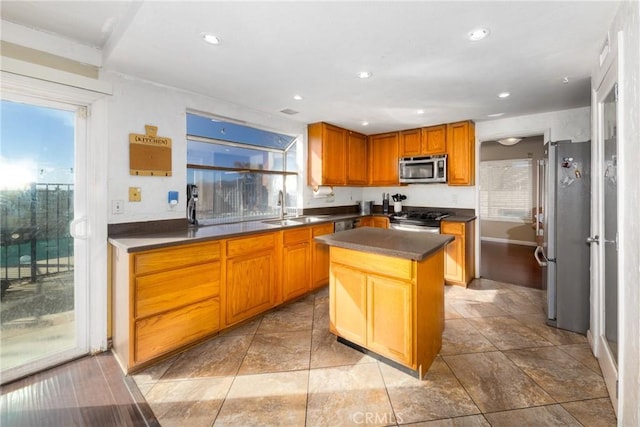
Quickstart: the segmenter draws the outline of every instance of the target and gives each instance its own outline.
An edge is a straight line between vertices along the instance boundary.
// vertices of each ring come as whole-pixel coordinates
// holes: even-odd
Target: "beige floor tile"
[[[328,295],[326,296],[316,296],[314,307],[313,328],[314,331],[318,330],[327,331],[329,330],[329,299]]]
[[[449,303],[451,307],[459,313],[465,318],[475,318],[499,316],[504,316],[508,314],[494,304],[489,302],[484,302],[461,300],[451,300]]]
[[[587,341],[586,336],[576,333],[546,325],[546,316],[543,312],[539,314],[517,315],[512,316],[534,332],[542,337],[546,340],[555,345],[574,344],[586,343]]]
[[[473,416],[468,416],[431,421],[416,423],[414,423],[406,427],[490,427],[490,425],[484,417],[483,415],[471,415]]]
[[[570,414],[586,427],[612,427],[616,426],[617,422],[614,411],[609,398],[600,398],[602,399],[584,400],[574,402],[564,403],[562,405]]]
[[[131,375],[134,380],[140,389],[142,390],[142,386],[150,384],[155,384],[166,372],[169,368],[176,360],[180,356],[178,355],[162,361],[155,364],[136,373]]]
[[[256,332],[262,320],[262,316],[258,318],[252,319],[235,326],[234,326],[227,330],[221,331],[220,336],[246,335],[254,335]]]
[[[536,302],[527,297],[527,294],[521,292],[505,291],[507,290],[498,293],[492,303],[507,313],[516,315],[525,314],[544,314],[542,301]]]
[[[309,368],[311,342],[311,330],[300,332],[290,332],[266,334],[256,334],[239,369],[238,375],[274,372],[298,370]]]
[[[545,406],[493,413],[485,414],[485,416],[493,427],[533,426],[573,426],[580,427],[581,425],[574,417],[559,405]]]
[[[490,352],[462,355],[442,356],[455,375],[465,388],[482,412],[489,412],[513,409],[555,403],[551,397],[501,352]]]
[[[181,379],[210,377],[235,375],[237,372],[253,339],[252,335],[238,335],[234,336],[220,336],[207,341],[181,354],[165,373],[161,379]]]
[[[154,385],[145,397],[152,410],[160,423],[163,427],[172,426],[187,426],[191,427],[210,426],[214,420],[234,379],[233,377],[220,377],[216,378],[194,379],[184,381],[160,381]]]
[[[440,357],[436,359],[422,381],[412,376],[406,374],[394,368],[381,363],[380,367],[398,424],[407,424],[422,421],[476,414],[480,412],[478,408],[448,367]]]
[[[547,347],[507,351],[503,353],[558,402],[564,402],[590,398],[607,397],[608,393],[603,378],[569,355],[555,347]]]
[[[602,373],[598,361],[593,354],[590,347],[588,343],[581,344],[577,344],[567,345],[558,346],[557,348],[565,352],[584,364],[597,374],[602,376]]]
[[[377,362],[329,368],[313,369],[309,371],[309,390],[307,408],[306,426],[324,426],[395,425],[395,418]]]
[[[445,307],[444,305],[445,311],[445,315],[444,313],[445,320],[452,319],[456,319],[463,318],[463,315],[456,311],[450,303],[445,302]]]
[[[549,346],[553,345],[544,339],[529,328],[510,316],[501,316],[499,317],[492,317],[468,319],[471,324],[494,345],[501,350]]]
[[[498,349],[490,342],[476,329],[465,319],[451,319],[445,321],[445,328],[442,339],[442,348],[440,352],[441,355],[472,353],[491,351]]]
[[[312,294],[303,299],[287,304],[272,311],[264,315],[258,328],[255,334],[263,334],[312,330],[312,326],[314,310],[314,298]]]
[[[310,367],[315,368],[329,367],[345,365],[353,365],[359,363],[374,363],[376,360],[344,344],[338,342],[335,335],[326,330],[314,330],[312,336],[312,341]]]
[[[308,371],[301,371],[283,372],[266,374],[237,376],[215,421],[214,426],[305,426],[305,410],[307,398]]]

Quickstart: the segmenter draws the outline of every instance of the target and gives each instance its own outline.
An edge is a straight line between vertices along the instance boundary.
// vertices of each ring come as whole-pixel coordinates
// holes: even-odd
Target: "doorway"
[[[87,251],[83,221],[77,220],[81,213],[86,211],[86,189],[83,173],[86,169],[86,130],[85,107],[24,96],[4,95],[1,101],[2,117],[2,130],[0,196],[1,223],[0,272],[2,284],[0,367],[3,384],[10,381],[88,353],[88,304]]]
[[[480,206],[480,269],[482,277],[489,279],[542,290],[542,269],[535,260],[534,253],[537,246],[535,224],[536,188],[535,183],[538,160],[544,158],[544,135],[536,135],[527,137],[497,141],[483,141],[480,147],[480,190],[479,194]]]

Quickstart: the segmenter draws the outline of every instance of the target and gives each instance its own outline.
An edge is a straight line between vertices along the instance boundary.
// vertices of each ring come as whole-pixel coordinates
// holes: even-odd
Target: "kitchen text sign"
[[[129,133],[130,151],[130,175],[157,176],[172,176],[172,142],[171,138],[157,136],[157,126],[145,125],[145,135]]]

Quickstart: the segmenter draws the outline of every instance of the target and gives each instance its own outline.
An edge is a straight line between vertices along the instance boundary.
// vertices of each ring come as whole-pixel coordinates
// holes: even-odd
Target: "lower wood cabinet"
[[[455,240],[449,243],[445,248],[445,279],[447,283],[466,287],[473,279],[475,271],[475,245],[475,220],[468,222],[455,222],[441,221],[441,234],[449,234],[454,236]]]
[[[326,285],[329,283],[329,264],[330,260],[329,255],[329,246],[319,242],[315,242],[313,238],[323,235],[334,233],[334,227],[333,223],[326,223],[311,227],[312,237],[312,263],[311,270],[312,268],[311,287],[313,290]]]
[[[133,253],[127,253],[114,247],[110,249],[113,286],[113,338],[114,352],[125,371],[141,366],[161,356],[172,352],[215,333],[220,329],[221,293],[221,250],[219,241]]]
[[[360,226],[366,226],[380,228],[389,228],[389,218],[385,216],[369,216],[361,219],[360,222]]]
[[[441,349],[441,335],[444,328],[444,283],[443,275],[444,259],[442,249],[421,261],[416,261],[335,247],[331,247],[330,282],[330,329],[334,334],[416,371],[421,379]]]
[[[311,278],[311,246],[310,242],[311,232],[310,228],[306,227],[283,231],[283,250],[282,263],[283,297],[284,301],[300,296],[306,293],[310,290]]]
[[[277,256],[276,245],[279,241],[277,233],[269,233],[227,240],[226,245],[227,250],[226,271],[226,300],[225,327],[234,324],[267,310],[275,304],[275,287],[279,263],[279,259]]]

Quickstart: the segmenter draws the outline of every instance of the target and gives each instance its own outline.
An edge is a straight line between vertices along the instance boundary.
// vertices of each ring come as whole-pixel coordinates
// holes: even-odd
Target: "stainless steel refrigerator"
[[[589,327],[590,311],[590,250],[586,240],[590,234],[590,188],[591,142],[572,143],[569,141],[547,143],[545,159],[540,161],[538,167],[538,189],[536,221],[539,246],[536,248],[535,255],[538,262],[543,268],[543,287],[547,292],[547,323],[556,327],[584,334]]]

